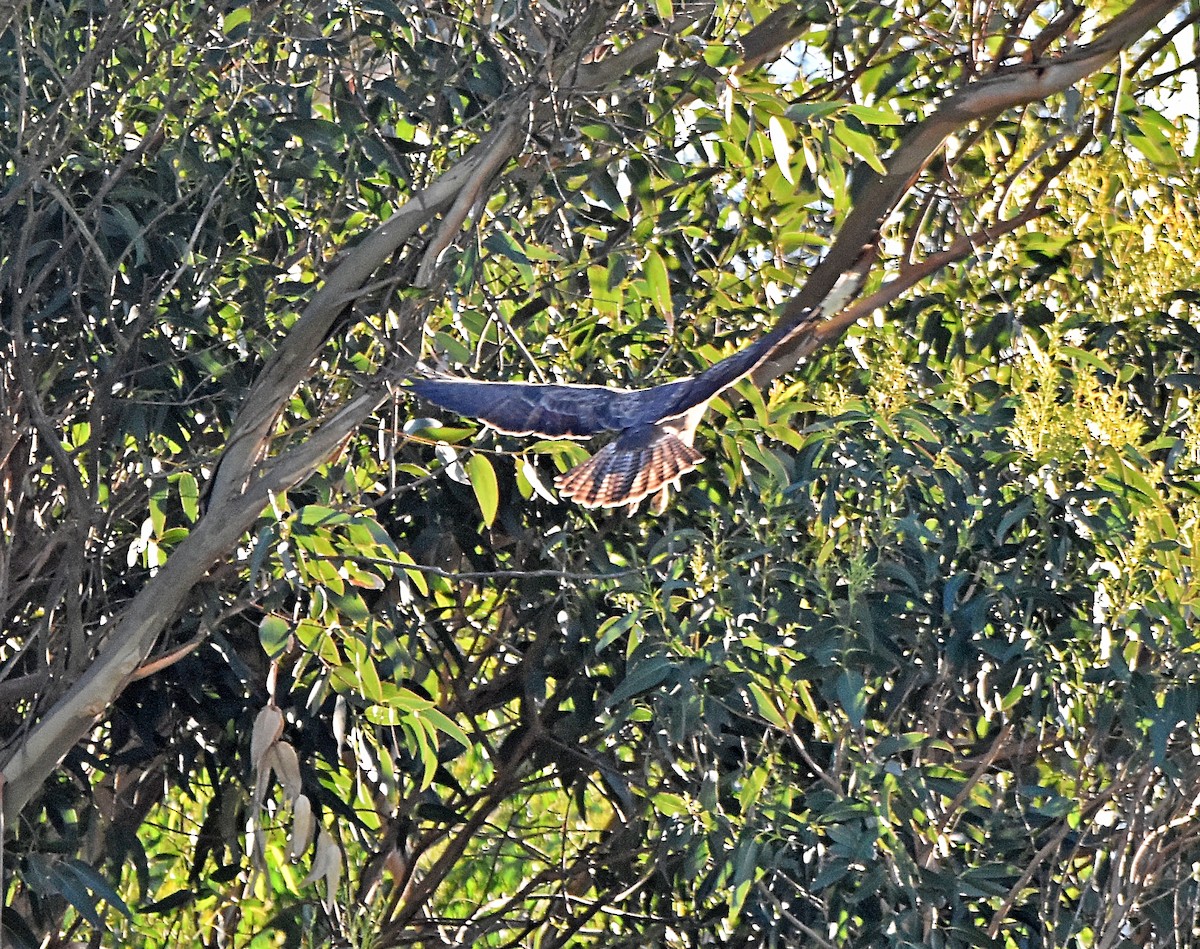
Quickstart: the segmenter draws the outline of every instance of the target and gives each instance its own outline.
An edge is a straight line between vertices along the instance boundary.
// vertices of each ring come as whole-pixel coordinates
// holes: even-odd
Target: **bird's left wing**
[[[675,404],[677,388],[692,381],[686,380],[645,390],[628,390],[602,386],[491,382],[445,377],[413,380],[411,388],[418,396],[461,415],[478,418],[499,432],[515,435],[535,435],[551,438],[584,438],[603,432],[623,430],[644,420],[663,417],[657,413]]]

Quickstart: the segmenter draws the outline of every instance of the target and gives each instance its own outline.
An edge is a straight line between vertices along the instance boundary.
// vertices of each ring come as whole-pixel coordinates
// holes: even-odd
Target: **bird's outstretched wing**
[[[462,415],[478,418],[501,433],[556,438],[586,438],[606,431],[621,434],[590,459],[556,479],[561,494],[586,507],[634,506],[650,494],[665,502],[665,491],[704,459],[692,445],[696,427],[710,400],[751,372],[777,349],[818,319],[839,309],[862,285],[870,265],[872,245],[867,245],[856,264],[847,272],[817,309],[807,311],[695,376],[644,389],[631,390],[600,386],[477,381],[463,378],[441,377],[414,380],[411,389],[423,398]]]
[[[415,393],[425,399],[459,414],[480,419],[496,430],[510,435],[536,435],[549,438],[585,438],[604,432],[622,430],[647,411],[645,395],[655,390],[628,390],[590,385],[546,384],[505,382],[486,382],[454,377],[438,377],[414,380],[411,386]]]
[[[511,435],[535,435],[551,438],[583,438],[613,430],[621,435],[595,455],[556,480],[561,494],[586,507],[633,506],[649,495],[657,495],[665,503],[665,491],[704,459],[692,445],[695,428],[709,400],[744,376],[766,355],[774,341],[765,336],[696,376],[645,389],[627,390],[600,386],[493,382],[444,377],[414,380],[411,387],[419,396],[459,414],[480,419],[496,430]]]
[[[410,387],[420,397],[464,416],[477,418],[503,434],[534,435],[550,438],[585,438],[605,432],[620,431],[684,414],[697,405],[705,402],[747,374],[769,349],[770,338],[765,337],[715,364],[701,374],[649,388],[633,390],[591,385],[490,382],[445,376],[414,380]]]

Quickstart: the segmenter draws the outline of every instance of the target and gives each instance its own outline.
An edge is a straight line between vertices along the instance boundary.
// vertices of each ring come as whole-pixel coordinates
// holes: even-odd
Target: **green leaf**
[[[833,128],[833,136],[867,164],[880,175],[886,175],[886,169],[878,155],[875,141],[868,135],[850,128],[842,123],[836,123]]]
[[[651,797],[651,802],[658,812],[668,817],[687,815],[689,811],[688,804],[684,798],[676,794],[668,792],[659,792]]]
[[[256,538],[250,562],[250,582],[253,583],[258,577],[278,535],[277,527],[273,524],[262,527]]]
[[[598,265],[591,265],[587,270],[591,304],[599,314],[615,318],[619,317],[623,304],[624,290],[620,284],[614,287],[610,287],[610,267]]]
[[[363,711],[364,718],[373,724],[390,727],[395,727],[403,725],[408,717],[407,713],[387,705],[370,704]],[[353,685],[350,690],[353,691]]]
[[[344,524],[351,519],[349,515],[334,510],[323,505],[311,504],[300,509],[299,514],[300,523],[307,526],[330,526]]]
[[[165,527],[166,515],[162,505],[167,499],[167,489],[165,485],[152,493],[149,499],[150,516],[152,527],[152,536],[160,538]]]
[[[539,454],[545,454],[562,461],[562,470],[580,463],[588,457],[588,451],[576,442],[564,440],[544,440],[533,443],[529,448],[530,451]]]
[[[862,675],[857,672],[848,670],[841,673],[837,678],[835,691],[839,702],[845,711],[852,725],[857,728],[862,724],[867,706],[867,698],[864,688],[864,680]]]
[[[795,185],[795,179],[791,170],[792,148],[789,136],[778,116],[772,115],[768,121],[768,130],[774,156],[777,164],[783,176],[789,184]]]
[[[627,217],[625,205],[618,189],[607,169],[601,168],[593,173],[589,180],[593,196],[606,208],[621,217]]]
[[[798,103],[789,107],[784,114],[788,118],[794,121],[808,121],[837,113],[845,106],[843,102],[834,102],[812,103]]]
[[[1139,129],[1141,134],[1131,133],[1126,135],[1126,140],[1137,148],[1151,163],[1177,168],[1181,160],[1172,142],[1163,131],[1163,127],[1171,128],[1171,124],[1158,113],[1147,109],[1143,114],[1132,117],[1133,124]]]
[[[273,615],[266,615],[260,623],[259,630],[260,642],[268,658],[274,659],[283,654],[287,647],[291,636],[291,626],[287,621],[280,617]]]
[[[133,919],[132,915],[126,903],[115,890],[107,879],[94,868],[81,860],[73,858],[67,858],[64,862],[64,866],[75,874],[80,880],[92,893],[105,901],[128,919]]]
[[[1014,525],[1023,520],[1034,510],[1034,503],[1032,499],[1026,498],[1016,504],[1003,516],[994,534],[994,542],[998,545],[1004,544],[1008,537],[1008,533]]]
[[[454,426],[434,425],[417,429],[408,433],[416,439],[426,442],[444,442],[450,444],[456,444],[476,435],[479,429]]]
[[[746,455],[756,461],[770,473],[779,486],[785,486],[789,484],[790,480],[788,473],[777,455],[771,449],[763,447],[751,438],[744,438],[739,440],[739,446]]]
[[[735,859],[733,884],[734,888],[727,917],[731,926],[735,926],[750,888],[759,873],[758,862],[759,846],[753,837],[745,837],[739,842],[737,855]]]
[[[1120,454],[1115,447],[1110,447],[1103,452],[1109,461],[1105,473],[1100,480],[1124,489],[1121,493],[1127,497],[1127,490],[1131,489],[1143,496],[1145,501],[1157,499],[1158,493],[1152,483]]]
[[[1024,685],[1017,685],[1010,690],[1001,701],[1000,706],[1001,710],[1006,711],[1010,711],[1025,695],[1026,689]]]
[[[865,124],[895,126],[904,124],[904,120],[893,111],[871,106],[856,104],[851,104],[845,108],[845,112],[854,116]]]
[[[370,616],[370,612],[362,598],[356,593],[343,591],[339,593],[330,591],[329,598],[339,613],[351,620],[363,621]]]
[[[389,0],[367,0],[363,9],[373,13],[381,13],[396,23],[406,27],[410,22],[410,17],[406,14],[401,12],[399,8]]]
[[[70,867],[61,862],[56,862],[49,865],[47,872],[48,880],[53,889],[66,899],[84,919],[97,929],[107,932],[108,928],[104,923],[97,906],[97,902]]]
[[[755,707],[759,714],[773,725],[786,730],[790,729],[790,724],[781,713],[774,702],[757,683],[752,682],[747,686],[754,699]]]
[[[419,716],[413,715],[404,723],[408,726],[406,731],[413,736],[417,744],[417,755],[422,763],[423,769],[420,787],[423,791],[431,785],[439,763],[436,744],[430,740],[429,727]]]
[[[715,69],[726,67],[740,61],[737,47],[728,45],[714,43],[706,46],[702,53],[703,59],[707,65]]]
[[[597,654],[601,653],[605,648],[635,625],[640,619],[641,613],[636,611],[619,617],[610,617],[602,623],[597,634],[598,638],[595,648]]]
[[[518,264],[527,267],[530,261],[522,246],[509,234],[500,230],[493,230],[483,242],[485,247],[498,253]]]
[[[386,704],[409,713],[433,709],[436,705],[432,700],[425,698],[407,688],[394,686],[384,691],[382,701]]]
[[[612,708],[641,693],[648,691],[666,681],[674,673],[674,664],[666,656],[653,656],[638,664],[619,684],[607,700],[606,705]]]
[[[227,35],[232,34],[238,27],[248,23],[251,19],[251,11],[248,5],[244,7],[239,7],[225,14],[222,18],[222,30]]]
[[[429,587],[427,578],[424,572],[418,569],[404,570],[409,579],[417,588],[423,596],[429,596]],[[395,551],[395,560],[401,564],[411,565],[416,568],[416,562],[408,552],[401,550]]]
[[[534,278],[533,268],[529,264],[529,257],[522,247],[511,234],[507,234],[501,230],[494,230],[483,243],[488,250],[501,254],[517,265],[517,269],[527,287],[533,286]]]
[[[756,803],[764,788],[771,773],[770,767],[760,765],[751,769],[738,793],[738,799],[743,814],[747,813],[752,806]]]
[[[1060,353],[1075,360],[1091,366],[1109,375],[1116,376],[1116,372],[1109,363],[1099,354],[1088,350],[1063,344],[1059,348]]]
[[[169,912],[196,901],[197,895],[192,889],[180,889],[172,892],[166,896],[151,903],[140,905],[139,912],[152,914]]]
[[[178,476],[177,489],[183,511],[188,520],[193,523],[199,518],[199,493],[197,481],[191,473],[183,472]]]
[[[849,862],[843,859],[837,858],[829,862],[823,871],[817,875],[809,886],[813,892],[819,892],[844,878],[850,871]]]
[[[190,532],[187,528],[176,527],[165,530],[158,539],[158,543],[160,547],[168,547],[176,545],[186,538]]]
[[[375,663],[365,653],[355,656],[355,672],[362,696],[372,702],[383,702],[384,691]]]
[[[667,268],[663,259],[655,250],[651,249],[647,253],[647,258],[645,264],[645,271],[652,304],[670,328],[674,326],[674,314]]]
[[[498,481],[490,459],[483,454],[474,453],[464,466],[480,508],[485,526],[489,528],[493,525],[498,511],[499,497]]]
[[[455,722],[434,706],[422,713],[437,729],[443,732],[459,743],[465,748],[471,748],[471,743],[466,734]]]

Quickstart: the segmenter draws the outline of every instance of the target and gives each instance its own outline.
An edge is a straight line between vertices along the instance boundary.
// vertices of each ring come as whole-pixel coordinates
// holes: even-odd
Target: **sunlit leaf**
[[[869,136],[850,128],[842,123],[835,123],[832,130],[834,137],[843,143],[856,155],[864,161],[874,170],[881,175],[886,174],[886,169],[879,157],[875,141]]]
[[[657,252],[652,249],[647,252],[645,264],[645,271],[651,299],[655,308],[670,329],[674,327],[674,312],[672,303],[668,273],[664,260]]]
[[[888,109],[854,103],[845,107],[845,112],[854,116],[866,124],[879,125],[899,125],[904,124],[904,120],[893,112]]]
[[[277,658],[286,650],[291,636],[291,625],[283,618],[273,615],[266,615],[259,624],[259,639],[265,652],[269,658]]]
[[[404,572],[411,581],[418,589],[422,595],[429,596],[429,587],[424,572],[418,569],[409,569]],[[408,552],[401,550],[397,550],[394,555],[396,559],[399,563],[416,567],[416,562]]]
[[[795,181],[791,169],[792,148],[789,136],[778,116],[772,115],[768,121],[768,128],[773,151],[777,165],[788,183],[795,185]]]
[[[465,466],[469,480],[478,502],[485,527],[491,527],[495,521],[499,502],[499,487],[494,468],[489,458],[482,454],[476,453],[471,455]]]
[[[189,522],[195,522],[199,515],[199,490],[197,482],[194,476],[187,472],[183,472],[178,476],[177,488],[184,513]]]

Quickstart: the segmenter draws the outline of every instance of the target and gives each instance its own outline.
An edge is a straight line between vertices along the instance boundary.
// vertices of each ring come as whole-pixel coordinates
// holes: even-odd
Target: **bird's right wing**
[[[826,296],[817,305],[782,323],[750,344],[714,364],[696,376],[645,391],[646,395],[659,394],[653,407],[658,419],[677,417],[714,397],[752,372],[779,349],[792,341],[797,335],[838,312],[862,289],[874,259],[878,238],[877,234],[870,243],[864,245],[852,265],[839,278]],[[651,421],[647,416],[638,421]]]

